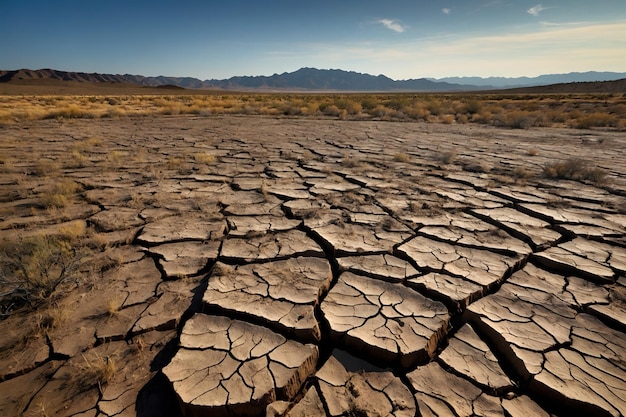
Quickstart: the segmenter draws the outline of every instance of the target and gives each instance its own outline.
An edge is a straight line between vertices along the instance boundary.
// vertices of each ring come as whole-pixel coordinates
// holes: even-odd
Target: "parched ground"
[[[0,231],[3,242],[0,337],[0,416],[219,416],[242,415],[297,416],[571,416],[618,416],[626,414],[626,142],[623,133],[564,129],[507,130],[481,126],[232,116],[43,121],[0,127]],[[45,295],[32,286],[16,288],[15,279],[41,271],[41,259],[48,259],[46,273],[63,278]],[[22,258],[14,250],[40,236],[63,249],[56,252],[41,244]],[[569,168],[558,175],[580,180],[545,178],[545,166]]]

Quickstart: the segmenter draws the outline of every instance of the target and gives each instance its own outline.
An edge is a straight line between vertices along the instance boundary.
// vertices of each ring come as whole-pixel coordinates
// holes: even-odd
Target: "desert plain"
[[[626,409],[626,134],[612,128],[531,127],[520,129],[474,124],[229,114],[189,114],[95,118],[52,118],[8,123],[0,127],[0,234],[1,238],[0,415],[9,416],[544,416],[623,416]]]

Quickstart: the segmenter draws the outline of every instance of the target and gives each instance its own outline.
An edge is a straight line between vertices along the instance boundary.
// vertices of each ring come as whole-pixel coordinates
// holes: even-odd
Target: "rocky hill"
[[[383,75],[376,76],[354,72],[339,70],[323,70],[312,68],[303,68],[290,73],[275,74],[271,76],[238,76],[222,80],[201,80],[190,77],[168,77],[164,76],[150,77],[126,74],[122,75],[60,71],[49,69],[34,70],[24,69],[9,71],[0,71],[0,82],[10,82],[16,84],[27,84],[39,80],[54,80],[99,83],[120,83],[150,86],[172,85],[185,88],[196,89],[257,90],[321,91],[417,91],[440,92],[474,90],[478,88],[474,86],[436,82],[425,79],[417,79],[396,81]]]

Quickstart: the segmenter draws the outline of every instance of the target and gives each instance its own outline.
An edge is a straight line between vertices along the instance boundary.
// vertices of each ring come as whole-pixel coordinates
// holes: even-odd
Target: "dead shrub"
[[[328,105],[324,106],[320,105],[320,109],[323,114],[327,116],[336,117],[341,117],[345,112],[347,115],[347,111],[345,109],[341,109],[335,105]],[[322,109],[323,106],[323,111]]]
[[[472,115],[480,112],[482,108],[482,104],[481,102],[477,100],[471,99],[464,103],[463,110],[463,112]]]
[[[595,112],[578,118],[574,120],[572,124],[579,129],[586,129],[594,127],[617,127],[618,120],[616,116],[611,114]]]
[[[451,124],[455,122],[455,116],[448,114],[449,115],[444,115],[440,116],[440,122],[444,124]]]
[[[604,183],[606,180],[606,173],[602,168],[592,167],[588,161],[578,158],[571,158],[564,161],[560,161],[546,164],[543,169],[543,173],[545,177],[553,179],[565,179],[581,181],[587,181],[598,184]]]
[[[0,315],[8,315],[14,310],[26,305],[33,307],[50,298],[60,285],[77,277],[80,260],[84,257],[85,253],[82,247],[71,240],[58,236],[36,235],[28,238],[19,238],[17,242],[4,241],[0,243]]]
[[[456,158],[458,153],[454,150],[450,150],[448,151],[442,152],[438,157],[438,159],[441,163],[448,164],[452,163]]]
[[[526,111],[505,111],[498,114],[495,118],[494,124],[497,126],[506,127],[517,129],[526,129],[535,125],[535,120],[531,113]]]
[[[528,171],[526,168],[518,166],[511,173],[512,176],[517,179],[521,180],[525,180],[530,178],[533,176],[532,172]]]
[[[485,173],[491,170],[491,167],[485,163],[481,161],[466,161],[468,162],[464,162],[462,168],[464,171],[476,173]]]

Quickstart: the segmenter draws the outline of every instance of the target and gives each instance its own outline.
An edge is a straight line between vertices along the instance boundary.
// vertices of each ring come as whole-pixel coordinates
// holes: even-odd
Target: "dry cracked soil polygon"
[[[480,126],[228,116],[178,116],[134,119],[47,120],[0,128],[0,228],[2,239],[0,374],[0,414],[8,416],[511,416],[622,416],[626,414],[626,192],[625,138],[619,132],[560,129],[507,130]],[[543,166],[583,154],[608,174],[604,183],[542,178]],[[51,288],[16,285],[10,278],[27,276],[45,263],[47,276],[58,276],[67,268],[67,276]],[[451,149],[458,155],[454,161],[441,162]],[[19,257],[12,248],[21,245],[29,251]],[[519,167],[529,174],[519,178]]]

